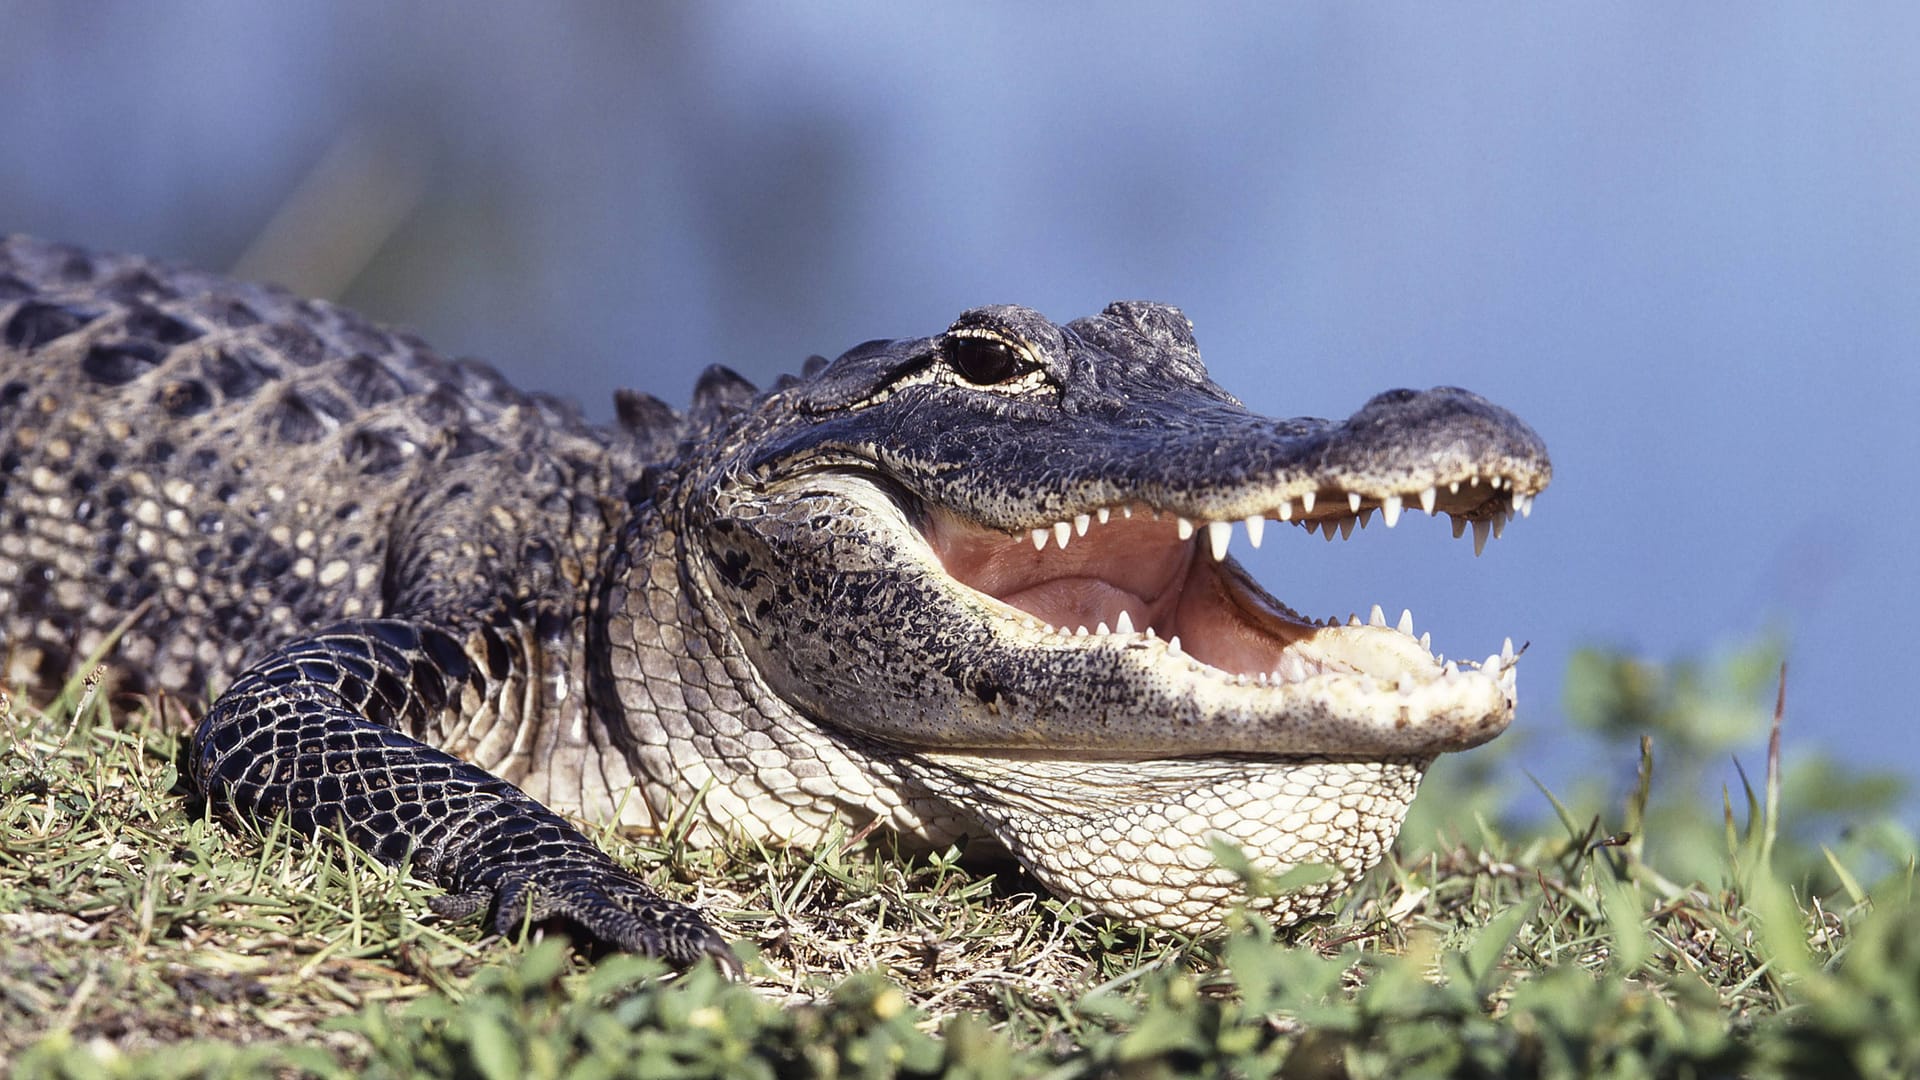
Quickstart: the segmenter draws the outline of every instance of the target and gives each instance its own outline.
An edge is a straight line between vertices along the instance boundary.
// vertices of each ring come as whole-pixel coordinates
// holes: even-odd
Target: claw
[[[744,967],[729,945],[694,908],[665,898],[603,855],[583,862],[560,859],[531,871],[519,866],[499,877],[491,887],[483,885],[433,898],[428,902],[435,912],[449,919],[468,918],[492,907],[492,932],[504,938],[517,937],[531,924],[561,919],[586,937],[619,950],[657,957],[681,969],[691,966],[703,957],[712,957],[725,974],[735,978],[744,976]]]
[[[483,888],[457,893],[448,893],[428,898],[428,906],[435,914],[452,922],[459,922],[473,919],[485,911],[492,903],[492,892]]]

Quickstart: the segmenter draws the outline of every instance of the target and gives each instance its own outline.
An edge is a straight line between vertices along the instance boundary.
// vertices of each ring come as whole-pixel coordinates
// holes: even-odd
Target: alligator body
[[[609,943],[686,961],[731,953],[695,911],[657,897],[581,835],[575,820],[652,829],[691,813],[696,841],[737,833],[808,843],[836,824],[879,823],[936,844],[964,837],[1005,848],[1050,889],[1126,919],[1205,931],[1243,894],[1210,845],[1234,842],[1269,869],[1323,863],[1333,876],[1260,904],[1284,921],[1318,911],[1389,847],[1426,764],[1503,731],[1515,706],[1511,650],[1476,665],[1443,663],[1402,624],[1316,623],[1261,590],[1227,553],[1235,535],[1257,544],[1286,523],[1327,534],[1421,507],[1483,543],[1549,482],[1544,445],[1513,415],[1455,388],[1383,393],[1345,422],[1259,418],[1208,379],[1185,317],[1166,305],[1128,302],[1062,326],[1015,306],[974,309],[935,337],[866,343],[759,392],[723,368],[706,372],[687,412],[627,393],[608,427],[326,303],[143,261],[15,238],[0,244],[0,650],[13,685],[54,686],[107,646],[118,690],[207,703],[192,742],[192,775],[221,813],[331,832],[447,887],[443,913],[566,919]]]

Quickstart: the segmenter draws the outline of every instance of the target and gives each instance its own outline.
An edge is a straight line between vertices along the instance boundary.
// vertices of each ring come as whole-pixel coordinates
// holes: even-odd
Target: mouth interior
[[[1430,651],[1426,634],[1415,638],[1410,611],[1391,626],[1377,604],[1367,622],[1307,619],[1269,595],[1226,555],[1235,533],[1243,528],[1253,547],[1276,521],[1343,538],[1378,516],[1389,530],[1414,505],[1430,515],[1450,517],[1456,540],[1471,529],[1476,554],[1515,517],[1529,514],[1538,487],[1504,476],[1474,473],[1396,495],[1325,491],[1279,500],[1266,509],[1236,520],[1201,522],[1136,503],[1101,508],[1012,536],[935,506],[921,516],[923,534],[949,577],[1038,623],[1032,629],[1062,636],[1164,642],[1168,656],[1179,653],[1239,683],[1293,684],[1324,673],[1357,673],[1407,689],[1412,685],[1455,675],[1457,667],[1475,668],[1510,683],[1515,655],[1510,641],[1483,662],[1454,664]]]
[[[1231,674],[1255,675],[1289,668],[1287,649],[1322,630],[1259,589],[1235,564],[1208,555],[1204,533],[1182,539],[1176,519],[1141,510],[1130,514],[1116,513],[1062,547],[1050,542],[1042,546],[970,523],[950,513],[936,511],[926,536],[949,576],[1066,634],[1122,630],[1179,640],[1184,651],[1197,661]],[[1314,657],[1315,670],[1342,667],[1359,670],[1326,657]]]

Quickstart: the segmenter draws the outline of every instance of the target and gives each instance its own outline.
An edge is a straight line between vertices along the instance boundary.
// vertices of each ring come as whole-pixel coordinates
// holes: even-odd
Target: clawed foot
[[[517,934],[527,921],[565,920],[600,942],[622,950],[657,957],[681,968],[689,967],[703,957],[711,957],[729,977],[742,977],[745,968],[724,940],[693,907],[666,899],[610,861],[604,864],[569,865],[532,872],[508,872],[495,887],[485,886],[433,898],[428,904],[438,915],[455,920],[470,918],[492,909],[494,931],[505,938]]]

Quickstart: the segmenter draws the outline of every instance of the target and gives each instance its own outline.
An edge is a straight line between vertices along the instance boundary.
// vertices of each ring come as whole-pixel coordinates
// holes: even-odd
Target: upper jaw
[[[1028,657],[1030,671],[1086,672],[1097,656],[1109,676],[1141,690],[1120,703],[1100,698],[1097,687],[1061,688],[1080,702],[1075,717],[1019,713],[976,726],[990,736],[1131,752],[1381,755],[1420,755],[1463,749],[1495,737],[1513,718],[1517,658],[1510,641],[1478,663],[1448,662],[1415,633],[1410,613],[1390,624],[1377,604],[1368,618],[1313,621],[1261,590],[1228,555],[1237,536],[1258,547],[1277,522],[1343,537],[1377,519],[1390,528],[1415,510],[1451,518],[1455,537],[1473,534],[1476,552],[1531,506],[1552,475],[1542,443],[1519,419],[1467,391],[1443,389],[1383,393],[1344,422],[1261,420],[1233,406],[1213,406],[1205,423],[1160,433],[1134,426],[1112,434],[1131,451],[1092,463],[1042,455],[1052,485],[1041,499],[944,500],[936,485],[923,495],[922,531],[941,568],[1009,655]]]

